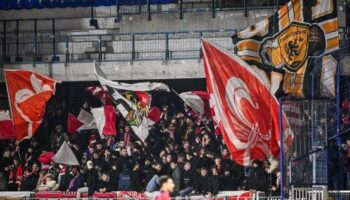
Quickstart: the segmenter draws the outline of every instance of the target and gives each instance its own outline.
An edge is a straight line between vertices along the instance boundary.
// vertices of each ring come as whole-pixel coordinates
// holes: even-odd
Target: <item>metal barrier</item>
[[[127,61],[150,60],[200,59],[201,37],[205,37],[218,43],[229,49],[233,49],[233,44],[230,38],[235,31],[233,30],[220,30],[218,31],[208,31],[156,33],[140,33],[118,34],[89,35],[53,36],[48,33],[37,35],[21,35],[19,38],[15,35],[8,35],[5,40],[0,37],[0,43],[3,47],[0,51],[3,63],[45,63],[54,61],[57,62],[79,62],[90,61],[94,59],[98,61]],[[52,57],[59,58],[55,60]]]
[[[322,187],[318,188],[292,188],[291,192],[291,196],[290,199],[297,200],[327,200],[328,198],[328,196],[326,187]]]
[[[339,191],[328,191],[328,194],[329,200],[350,200],[350,191],[346,190],[348,191],[341,190]]]

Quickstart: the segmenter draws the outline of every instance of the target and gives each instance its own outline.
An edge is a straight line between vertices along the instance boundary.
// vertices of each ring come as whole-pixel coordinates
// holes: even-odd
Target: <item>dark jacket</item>
[[[186,171],[184,169],[183,174],[182,185],[181,189],[184,189],[188,187],[193,187],[194,181],[194,172],[192,170]]]
[[[118,158],[116,163],[117,165],[117,169],[121,171],[120,172],[124,170],[130,170],[131,172],[132,165],[132,161],[131,157],[127,156],[125,157],[120,157]]]
[[[73,178],[74,176],[72,174],[71,175],[67,169],[66,172],[61,178],[59,185],[59,190],[62,191],[66,191],[69,187],[70,182]]]
[[[88,188],[88,195],[91,196],[94,192],[96,190],[98,181],[98,174],[96,170],[97,169],[91,169],[87,171],[86,176],[86,185]]]
[[[140,169],[136,169],[138,170],[133,170],[131,174],[130,172],[131,183],[131,187],[132,191],[135,191],[140,192],[143,188],[144,185],[142,181],[143,177],[142,178],[142,173]]]
[[[249,177],[247,178],[246,189],[267,192],[269,183],[268,180],[268,175],[266,171],[261,167],[257,167],[251,169]]]
[[[220,184],[219,177],[218,175],[211,175],[208,179],[209,192],[215,195],[218,194],[220,188]]]
[[[220,175],[220,190],[225,191],[232,191],[237,190],[238,186],[237,180],[233,177],[231,175],[229,176],[222,175],[221,177]]]
[[[199,176],[196,181],[195,186],[195,191],[200,194],[206,194],[210,192],[209,181],[209,177],[207,176]]]
[[[80,175],[79,175],[75,181],[72,188],[71,187],[69,191],[76,191],[80,188],[85,186],[84,185],[85,180],[84,176]]]
[[[180,191],[181,187],[182,174],[182,170],[177,166],[172,172],[172,177],[175,185],[174,192],[176,193]]]
[[[117,170],[113,170],[113,168],[110,172],[110,180],[113,184],[113,191],[117,191],[118,189],[118,185],[120,172]]]
[[[100,191],[98,190],[106,188],[105,189],[107,190],[104,192],[112,192],[113,190],[113,185],[114,185],[110,180],[107,182],[106,182],[102,180],[98,182],[98,187],[97,185],[96,191]]]
[[[33,173],[27,176],[24,176],[22,183],[22,187],[21,188],[22,191],[33,191],[36,187],[38,180],[38,176],[35,174]]]

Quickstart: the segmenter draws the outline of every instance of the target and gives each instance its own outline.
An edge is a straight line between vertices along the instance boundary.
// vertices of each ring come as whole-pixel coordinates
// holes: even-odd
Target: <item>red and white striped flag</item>
[[[93,115],[97,128],[102,138],[105,136],[109,135],[114,136],[116,135],[116,124],[115,126],[116,120],[116,110],[114,106],[108,105],[106,106],[97,108],[93,108],[91,111]]]

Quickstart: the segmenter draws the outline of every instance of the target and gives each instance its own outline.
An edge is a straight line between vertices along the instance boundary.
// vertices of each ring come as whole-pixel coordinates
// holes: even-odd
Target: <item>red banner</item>
[[[45,111],[45,106],[47,102],[55,92],[55,87],[56,81],[47,77],[34,72],[22,70],[11,70],[5,69],[5,76],[8,93],[14,125],[16,140],[20,141],[25,138],[29,138],[33,136],[35,132],[40,125]]]
[[[216,45],[207,42],[203,42],[204,63],[206,76],[207,88],[210,95],[210,102],[215,114],[215,119],[223,136],[225,143],[229,149],[234,160],[241,165],[248,166],[252,160],[265,160],[271,155],[277,159],[280,151],[279,141],[280,139],[279,114],[279,103],[271,92],[268,83],[248,65],[237,56],[230,52]],[[288,127],[283,128],[288,129]]]

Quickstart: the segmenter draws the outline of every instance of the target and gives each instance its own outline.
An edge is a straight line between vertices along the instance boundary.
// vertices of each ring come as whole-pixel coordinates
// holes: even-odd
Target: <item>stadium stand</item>
[[[229,158],[227,150],[220,137],[206,127],[214,127],[206,116],[198,116],[178,102],[174,96],[162,93],[154,95],[158,106],[162,107],[163,117],[160,123],[152,127],[152,133],[144,145],[134,135],[129,133],[125,120],[118,116],[118,136],[102,138],[94,131],[86,131],[68,135],[66,125],[68,113],[77,114],[81,107],[89,112],[89,106],[101,106],[84,88],[90,83],[83,82],[78,86],[62,84],[57,90],[71,99],[65,99],[61,96],[55,97],[48,103],[45,121],[37,136],[19,145],[13,142],[0,142],[0,190],[34,190],[35,194],[31,193],[33,199],[50,198],[75,198],[77,189],[83,185],[75,180],[79,178],[86,180],[91,174],[87,167],[87,162],[91,160],[98,174],[98,187],[94,188],[96,198],[121,198],[118,194],[130,192],[132,198],[145,199],[144,192],[156,190],[150,187],[158,175],[167,174],[178,179],[179,170],[183,179],[177,191],[181,196],[186,188],[191,187],[192,195],[216,194],[220,191],[241,190],[262,191],[271,197],[279,195],[279,179],[281,174],[268,172],[269,161],[255,162],[256,168],[245,169],[234,164]],[[195,60],[199,62],[202,57],[200,51],[201,37],[207,38],[230,50],[234,49],[231,37],[240,27],[225,29],[202,30],[189,26],[186,31],[125,32],[116,28],[115,17],[110,15],[102,17],[103,24],[99,30],[81,25],[88,22],[88,17],[73,20],[62,18],[45,19],[5,20],[0,22],[1,27],[0,46],[1,65],[34,65],[40,63],[52,70],[55,63],[63,63],[71,69],[79,65],[84,66],[92,61],[112,63],[109,67],[118,62],[131,64],[136,61],[157,61],[162,62]],[[338,169],[347,163],[350,152],[349,132],[350,122],[349,98],[350,84],[347,76],[342,76],[337,80],[341,83],[339,99],[284,99],[281,106],[285,111],[291,108],[300,112],[288,112],[287,116],[295,119],[295,143],[287,160],[285,179],[286,183],[297,187],[289,194],[297,196],[307,194],[316,199],[324,199],[328,193],[330,197],[349,197],[350,193],[338,191],[350,188],[349,167]],[[0,11],[11,12],[17,10],[42,10],[90,7],[93,1],[93,7],[110,7],[120,5],[118,16],[128,16],[123,19],[126,24],[139,14],[141,19],[146,12],[170,14],[180,13],[172,16],[180,18],[182,12],[213,12],[213,19],[216,11],[242,11],[247,6],[253,13],[260,9],[275,9],[273,1],[247,1],[213,0],[93,0],[1,0]],[[83,165],[77,168],[57,165],[51,162],[45,163],[38,160],[44,152],[56,152],[65,140]],[[341,48],[339,57],[343,66],[347,65],[350,54],[349,41],[344,37],[345,32],[341,26]],[[196,85],[198,79],[191,82],[180,80],[177,86],[181,91],[192,87],[205,90],[204,83]],[[107,173],[115,185],[106,192],[101,194],[102,176]],[[336,190],[328,192],[322,187],[306,188],[317,184],[328,185],[329,189]],[[6,96],[0,96],[0,105],[7,104]],[[19,169],[25,171],[24,176],[15,176]],[[185,164],[192,166],[190,171],[185,170]],[[348,68],[344,67],[344,74],[349,75]],[[342,105],[340,110],[336,110],[337,105]],[[148,1],[153,7],[147,8]],[[222,199],[230,199],[228,194]],[[223,19],[228,15],[219,15]],[[3,86],[0,91],[6,93]],[[279,1],[282,6],[286,1]],[[69,71],[64,75],[69,76]],[[74,25],[65,26],[70,23]]]

